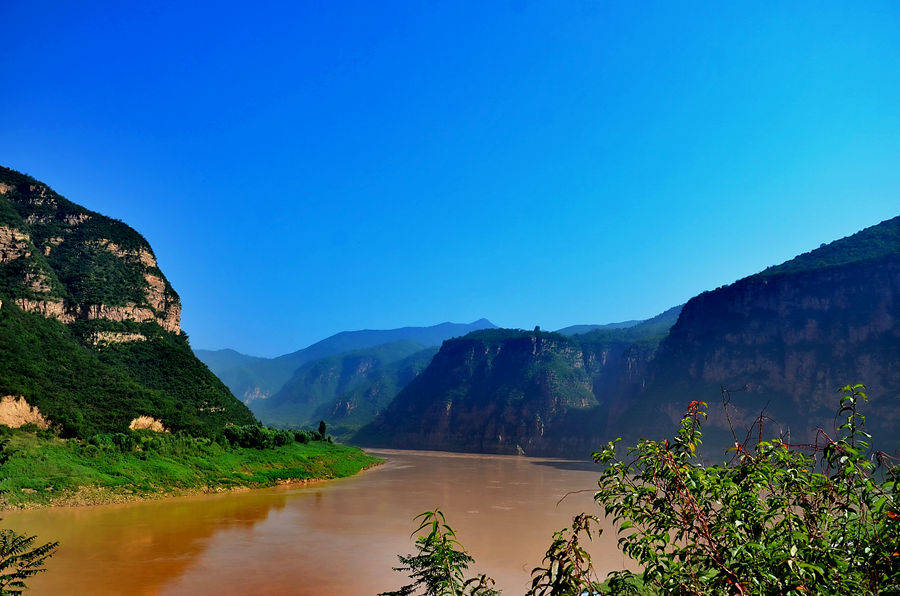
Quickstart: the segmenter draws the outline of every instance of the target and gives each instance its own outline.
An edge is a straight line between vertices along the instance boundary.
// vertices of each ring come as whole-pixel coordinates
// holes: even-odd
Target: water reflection
[[[598,474],[591,464],[514,457],[448,454],[429,452],[377,451],[389,462],[357,477],[296,489],[274,489],[240,494],[118,506],[48,510],[8,514],[3,524],[64,542],[47,573],[32,582],[38,594],[80,593],[197,594],[370,594],[399,586],[403,578],[390,570],[396,563],[395,554],[410,552],[411,517],[435,505],[443,508],[468,549],[511,595],[524,592],[530,569],[538,564],[553,531],[568,524],[574,512],[597,510],[590,497]],[[615,547],[615,536],[610,533],[591,545],[597,569],[605,571],[625,564]],[[567,491],[587,491],[572,495],[557,506],[557,502]]]

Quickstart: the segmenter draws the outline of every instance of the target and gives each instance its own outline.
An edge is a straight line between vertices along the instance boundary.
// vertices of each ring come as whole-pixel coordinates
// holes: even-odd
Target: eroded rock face
[[[130,333],[106,331],[97,331],[92,334],[90,340],[95,345],[106,345],[118,343],[123,343],[141,341],[146,341],[147,337],[139,333]]]
[[[41,428],[49,428],[49,423],[43,416],[37,408],[29,405],[23,397],[8,395],[0,398],[0,425],[4,425],[12,428],[17,428],[27,424],[34,424]]]
[[[157,267],[157,261],[150,247],[142,237],[122,223],[88,211],[65,200],[43,184],[15,185],[4,183],[1,197],[16,207],[23,222],[20,226],[0,225],[0,265],[20,259],[27,260],[19,281],[10,286],[11,298],[21,309],[68,323],[79,319],[155,323],[169,332],[180,333],[180,301]],[[107,260],[99,259],[95,253],[98,248],[121,260],[124,267],[110,267]],[[125,288],[129,282],[132,288],[123,289],[120,299],[108,299],[104,290],[97,291],[96,287]],[[87,290],[77,281],[87,275],[93,276],[93,286]],[[130,281],[136,277],[143,280],[143,288]],[[102,304],[93,297],[103,295]]]
[[[71,323],[76,319],[68,310],[62,300],[35,300],[24,298],[18,298],[13,301],[18,307],[27,312],[36,313],[48,318],[53,318],[65,323]]]
[[[130,430],[150,430],[156,432],[168,432],[161,421],[155,418],[148,416],[140,416],[135,418],[130,422],[129,427]]]
[[[0,264],[12,261],[21,258],[30,256],[30,238],[28,234],[9,226],[0,226]]]

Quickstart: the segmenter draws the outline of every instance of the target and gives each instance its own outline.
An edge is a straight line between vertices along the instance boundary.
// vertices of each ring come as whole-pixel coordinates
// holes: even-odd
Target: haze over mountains
[[[231,349],[213,350],[196,350],[197,356],[239,396],[247,403],[267,398],[279,391],[299,367],[308,362],[331,355],[368,348],[399,341],[414,342],[422,348],[440,345],[445,339],[466,334],[471,331],[496,327],[493,323],[483,318],[468,324],[445,322],[433,326],[411,327],[383,330],[361,330],[340,332],[300,350],[274,358],[263,358],[244,355]]]

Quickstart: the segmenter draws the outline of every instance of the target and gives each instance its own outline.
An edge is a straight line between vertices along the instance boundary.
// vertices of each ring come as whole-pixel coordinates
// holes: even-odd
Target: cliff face
[[[900,421],[900,253],[821,269],[753,276],[712,292],[707,292],[689,301],[660,349],[653,373],[654,377],[643,404],[629,421],[636,431],[661,431],[656,425],[638,422],[649,420],[654,410],[667,413],[670,423],[688,400],[702,398],[711,402],[710,428],[726,429],[726,421],[718,413],[716,397],[720,387],[742,390],[732,395],[734,418],[746,425],[764,409],[798,440],[808,438],[817,426],[830,430],[836,406],[836,389],[846,384],[866,383],[871,400],[869,425],[884,440],[898,432]]]
[[[152,250],[144,238],[125,224],[83,208],[65,199],[43,184],[5,168],[0,170],[0,198],[4,203],[0,213],[0,264],[4,269],[4,292],[19,308],[68,323],[79,320],[154,322],[167,331],[179,333],[181,306],[177,295],[158,267]]]
[[[355,439],[365,444],[463,451],[560,455],[583,449],[629,398],[618,401],[619,396],[635,396],[646,380],[647,367],[654,350],[652,344],[643,349],[628,342],[577,336],[570,338],[555,333],[502,331],[478,333],[445,342],[426,370],[402,390],[380,417],[359,432]]]
[[[180,327],[181,305],[177,294],[159,268],[151,247],[143,237],[127,225],[72,203],[44,184],[12,170],[0,167],[0,384],[0,394],[23,398],[67,434],[84,435],[99,431],[125,430],[132,419],[145,415],[162,420],[167,429],[213,432],[229,421],[252,421],[252,416],[193,354]]]

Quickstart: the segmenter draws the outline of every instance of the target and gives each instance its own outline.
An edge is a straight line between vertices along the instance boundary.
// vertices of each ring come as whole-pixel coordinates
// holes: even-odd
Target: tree
[[[420,521],[420,526],[413,532],[413,536],[428,528],[428,533],[417,538],[415,542],[417,553],[398,557],[402,565],[393,569],[408,573],[413,582],[395,591],[382,593],[378,596],[411,596],[418,593],[424,596],[492,596],[500,593],[492,588],[494,581],[484,575],[466,579],[465,574],[469,566],[474,560],[456,539],[456,533],[446,522],[445,515],[438,509],[420,514],[415,519]]]
[[[21,534],[9,529],[2,529],[0,533],[0,595],[21,595],[26,588],[25,580],[45,570],[44,564],[54,553],[59,545],[57,541],[34,547],[36,536]],[[0,441],[0,465],[6,463],[11,456],[8,447],[8,438],[3,437]]]
[[[326,423],[324,420],[320,420],[320,422],[318,426],[318,432],[320,440],[325,440],[327,430]]]
[[[620,458],[615,440],[594,455],[604,465],[595,499],[618,527],[620,548],[644,570],[639,575],[625,570],[610,574],[611,593],[626,593],[637,580],[651,593],[724,594],[816,593],[821,594],[871,594],[900,592],[900,504],[897,467],[876,476],[876,467],[887,468],[891,458],[880,452],[872,452],[859,405],[867,399],[862,385],[842,387],[836,428],[831,436],[820,428],[813,444],[791,445],[778,438],[766,442],[761,439],[764,415],[760,415],[752,433],[742,442],[735,432],[730,462],[724,465],[705,466],[698,455],[706,409],[705,402],[691,401],[673,441],[642,441]],[[723,389],[723,406],[727,414],[727,391]]]
[[[592,539],[591,525],[600,521],[595,517],[583,513],[576,516],[571,527],[556,532],[543,560],[544,567],[537,567],[532,572],[532,586],[525,596],[544,596],[575,595],[600,593],[601,585],[596,579],[589,554],[579,542],[581,536]]]

